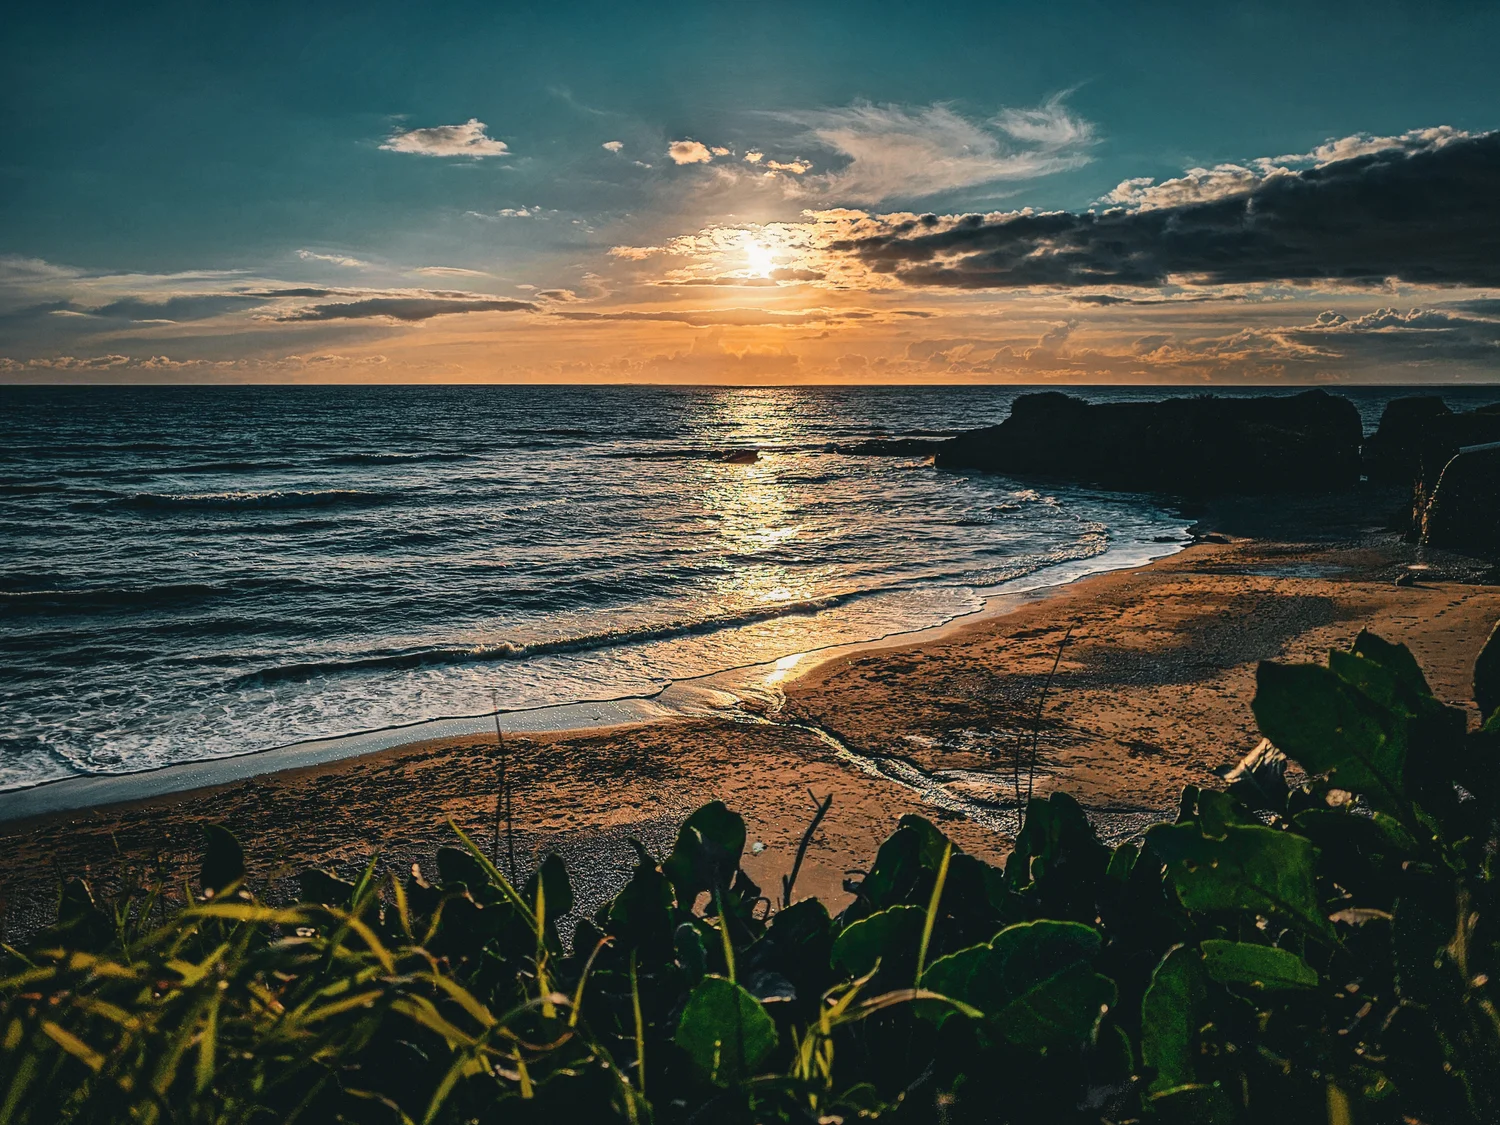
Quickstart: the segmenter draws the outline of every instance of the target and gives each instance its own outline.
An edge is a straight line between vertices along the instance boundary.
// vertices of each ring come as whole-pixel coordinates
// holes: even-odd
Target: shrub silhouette
[[[1434,697],[1408,650],[1366,633],[1323,666],[1263,664],[1253,710],[1267,739],[1217,791],[1186,789],[1176,821],[1108,850],[1067,795],[1034,800],[1003,872],[963,853],[922,817],[903,817],[840,916],[810,897],[774,910],[740,865],[745,823],[717,801],[695,812],[660,861],[637,844],[638,864],[623,890],[562,942],[556,921],[573,906],[567,871],[554,855],[519,889],[456,827],[458,846],[440,851],[437,884],[367,870],[353,884],[315,870],[301,877],[301,904],[276,909],[250,892],[239,843],[223,828],[208,831],[199,894],[164,920],[152,894],[100,904],[80,880],[64,887],[57,924],[21,949],[6,948],[0,983],[0,1125],[69,1122],[856,1122],[1493,1122],[1500,1119],[1500,947],[1495,878],[1500,791],[1500,644],[1493,639],[1477,669],[1476,697],[1496,707],[1481,730]],[[1307,780],[1287,781],[1288,757]]]

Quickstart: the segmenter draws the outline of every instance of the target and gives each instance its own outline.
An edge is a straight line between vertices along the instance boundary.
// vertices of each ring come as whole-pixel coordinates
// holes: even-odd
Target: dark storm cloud
[[[277,317],[278,321],[325,321],[355,319],[388,318],[408,322],[417,322],[444,315],[477,312],[504,311],[536,311],[538,306],[532,302],[509,299],[466,300],[436,297],[378,297],[349,302],[316,305]]]
[[[997,289],[1033,286],[1160,286],[1174,278],[1212,284],[1329,280],[1371,285],[1392,277],[1413,283],[1500,286],[1500,132],[1492,132],[1417,151],[1393,148],[1266,177],[1246,191],[1205,201],[1151,209],[1019,214],[996,218],[972,215],[933,224],[924,217],[882,234],[834,243],[830,249],[855,255],[878,272],[891,273],[909,284],[967,289]]]

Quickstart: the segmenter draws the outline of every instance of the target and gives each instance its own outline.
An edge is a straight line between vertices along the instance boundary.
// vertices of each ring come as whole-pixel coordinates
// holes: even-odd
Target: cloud
[[[392,135],[380,146],[381,150],[435,157],[470,157],[476,159],[487,157],[509,155],[509,149],[505,142],[486,136],[487,125],[474,117],[464,124],[420,128]]]
[[[746,163],[757,164],[761,162],[764,158],[763,152],[756,150],[752,150],[745,153],[743,159]]]
[[[668,147],[667,154],[676,165],[703,164],[710,163],[714,158],[713,154],[707,146],[695,140],[681,140],[672,142]]]
[[[835,311],[823,308],[811,309],[798,312],[783,312],[753,308],[730,308],[714,310],[629,310],[607,311],[559,311],[552,314],[561,319],[589,322],[653,322],[678,323],[696,327],[724,326],[743,327],[782,325],[797,326],[848,319],[855,320],[869,319],[873,315],[862,310]]]
[[[889,225],[887,230],[830,243],[830,251],[852,255],[874,271],[913,285],[974,289],[1234,284],[1325,281],[1366,286],[1397,279],[1414,284],[1500,286],[1500,131],[1465,138],[1444,130],[1425,146],[1407,143],[1301,169],[1267,173],[1241,189],[1165,205],[1080,213],[1024,211],[1001,215],[926,216]]]
[[[603,143],[601,147],[605,150],[613,154],[618,154],[624,149],[624,142],[617,140],[612,140]]]
[[[1387,306],[1352,318],[1331,310],[1320,313],[1311,324],[1287,330],[1289,337],[1352,357],[1414,363],[1441,361],[1483,361],[1490,365],[1500,365],[1500,320],[1429,308],[1412,308],[1404,312]]]
[[[439,316],[465,313],[499,311],[537,311],[536,303],[521,300],[431,296],[391,296],[387,297],[371,297],[354,301],[314,305],[275,317],[276,321],[291,322],[324,321],[382,318],[408,322],[424,321]]]
[[[505,208],[499,209],[496,213],[498,216],[510,218],[526,218],[533,217],[535,210],[524,207],[518,208]]]
[[[1028,179],[1088,163],[1087,148],[1094,142],[1094,126],[1070,113],[1058,97],[1037,108],[1004,110],[991,122],[976,122],[941,104],[918,108],[857,102],[849,107],[783,115],[805,129],[806,139],[847,159],[847,164],[810,182],[804,190],[849,203],[871,203],[891,199],[912,199],[1009,180]]]
[[[483,271],[459,267],[439,266],[416,267],[412,272],[420,275],[441,277],[448,276],[461,276],[488,277],[493,275]]]
[[[328,254],[300,248],[296,253],[299,258],[305,261],[315,261],[329,263],[348,268],[367,268],[369,263],[353,257],[337,254]]]
[[[813,166],[811,162],[799,158],[789,162],[781,162],[773,160],[765,162],[764,167],[771,170],[788,172],[800,176],[811,170]]]

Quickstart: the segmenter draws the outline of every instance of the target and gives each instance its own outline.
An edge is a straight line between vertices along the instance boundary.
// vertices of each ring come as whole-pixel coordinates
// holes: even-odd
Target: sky
[[[31,4],[9,15],[0,44],[0,382],[251,382],[1090,383],[1263,384],[1500,381],[1500,6],[1492,3],[854,3],[802,2],[385,4]]]

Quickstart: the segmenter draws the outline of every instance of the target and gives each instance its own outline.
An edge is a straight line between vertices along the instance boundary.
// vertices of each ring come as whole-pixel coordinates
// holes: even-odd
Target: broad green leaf
[[[1314,849],[1310,841],[1299,835],[1262,826],[1229,825],[1221,838],[1205,837],[1195,823],[1155,826],[1148,831],[1147,843],[1167,864],[1168,874],[1183,906],[1192,911],[1231,911],[1275,916],[1320,936],[1332,936],[1315,884]]]
[[[1496,624],[1476,662],[1473,675],[1475,701],[1479,708],[1482,718],[1488,723],[1500,715],[1500,623]]]
[[[522,895],[528,903],[535,904],[538,885],[544,888],[544,898],[548,920],[560,918],[573,910],[574,898],[568,873],[563,859],[554,852],[547,855],[538,869],[529,879]]]
[[[1115,986],[1108,978],[1095,974],[1090,964],[1100,951],[1101,937],[1095,929],[1078,923],[1042,920],[1010,926],[985,945],[971,947],[935,961],[922,976],[922,988],[959,1000],[985,1013],[999,1034],[1018,1045],[1040,1048],[1080,1043],[1090,1037],[1104,1009],[1115,1003]],[[943,1017],[936,1008],[925,1008],[923,1013],[940,1021]]]
[[[745,821],[720,801],[713,801],[699,808],[683,823],[672,851],[661,865],[662,872],[672,884],[678,903],[685,909],[690,909],[700,892],[726,891],[739,866],[746,838]]]
[[[1102,941],[1097,929],[1075,922],[1039,920],[1007,927],[990,942],[991,954],[982,968],[971,980],[971,994],[960,998],[993,1015],[1043,981],[1074,965],[1091,963],[1100,951]]]
[[[1144,1065],[1155,1069],[1156,1075],[1149,1089],[1154,1092],[1167,1091],[1196,1081],[1197,1033],[1204,1020],[1203,1015],[1207,1000],[1207,975],[1198,952],[1189,946],[1179,945],[1171,948],[1157,966],[1142,1000],[1141,1021],[1141,1052]]]
[[[874,969],[878,960],[886,970],[895,970],[909,963],[914,967],[918,944],[926,914],[923,907],[902,905],[880,911],[850,925],[840,933],[833,945],[831,960],[836,968],[852,977],[862,976]]]
[[[1415,697],[1432,697],[1432,692],[1415,658],[1405,645],[1388,642],[1367,630],[1362,630],[1351,649],[1353,653],[1384,668],[1394,676],[1408,693]]]
[[[631,879],[609,906],[607,917],[609,931],[619,938],[624,948],[652,949],[664,953],[671,949],[673,934],[673,894],[671,885],[642,846],[632,840],[638,856],[638,863]]]
[[[1092,921],[1096,914],[1096,891],[1110,860],[1110,850],[1100,843],[1083,809],[1067,793],[1055,792],[1046,799],[1035,798],[1028,805],[1024,824],[1004,870],[1011,890],[1030,902],[1034,911],[1047,917]]]
[[[723,1086],[732,1085],[752,1075],[777,1044],[778,1035],[773,1021],[759,1001],[739,985],[719,976],[705,976],[691,992],[679,1022],[674,1042],[717,1084]]]
[[[1091,1039],[1099,1021],[1116,1000],[1117,994],[1114,982],[1109,978],[1096,973],[1086,963],[1077,963],[1030,988],[991,1018],[1001,1034],[1014,1045],[1039,1049],[1079,1045]]]
[[[200,872],[200,883],[205,892],[216,893],[243,879],[245,875],[244,853],[237,839],[228,829],[216,824],[204,824],[205,850]]]
[[[1210,976],[1220,983],[1242,985],[1264,990],[1315,988],[1321,978],[1302,958],[1291,952],[1275,947],[1250,943],[1211,939],[1201,943],[1205,966]]]
[[[1407,747],[1405,717],[1382,708],[1330,669],[1311,665],[1286,665],[1262,661],[1257,671],[1257,693],[1251,705],[1262,732],[1312,775],[1328,774],[1333,785],[1363,795],[1373,806],[1400,814],[1407,808],[1404,780]]]

